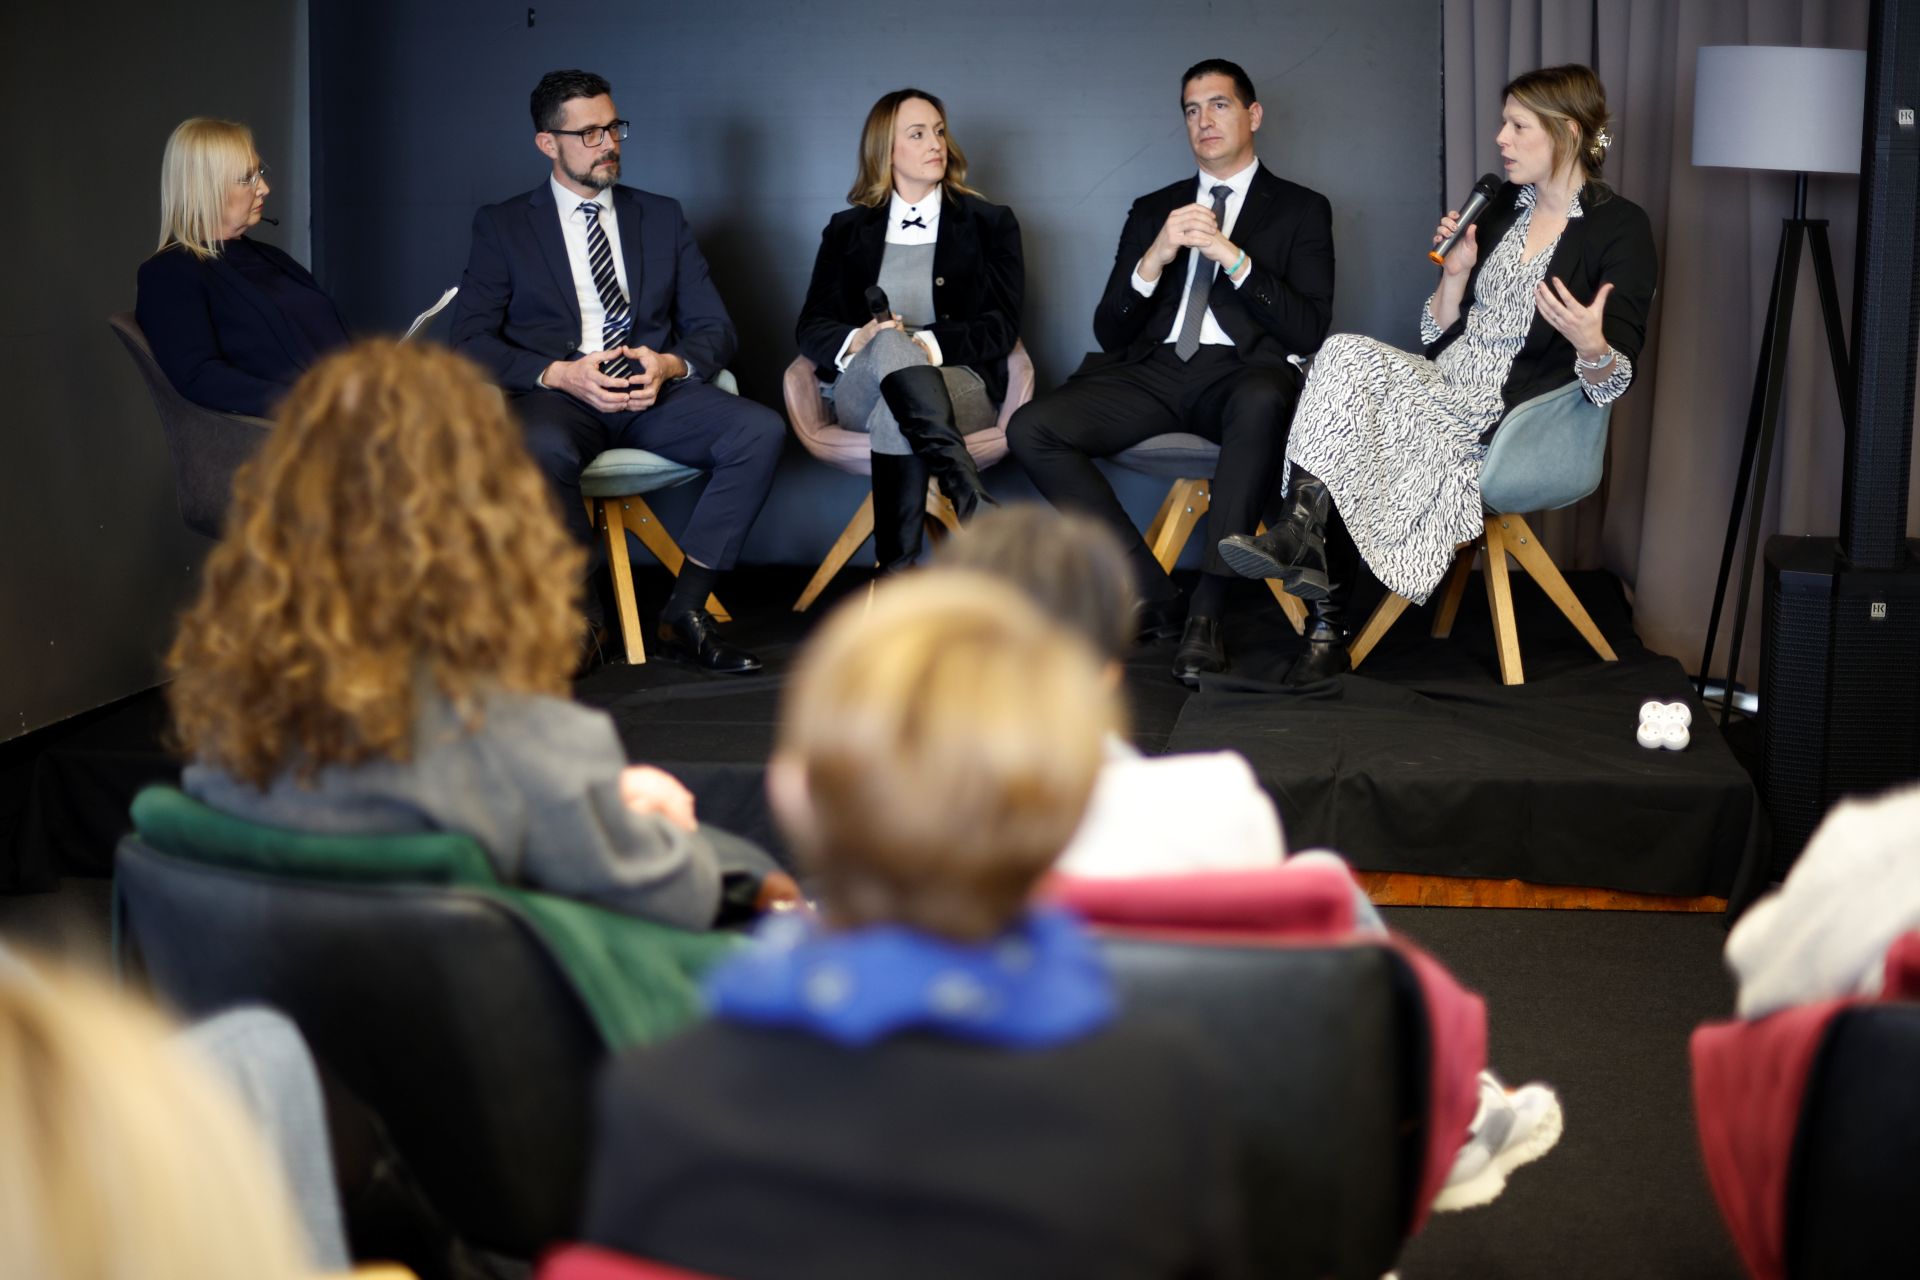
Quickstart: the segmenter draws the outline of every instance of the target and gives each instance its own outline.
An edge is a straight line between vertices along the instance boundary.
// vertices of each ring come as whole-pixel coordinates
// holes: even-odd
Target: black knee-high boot
[[[939,368],[923,365],[897,370],[881,380],[879,390],[916,455],[923,459],[962,521],[969,519],[982,503],[994,504],[983,485],[976,466],[955,423],[952,403]]]
[[[1295,464],[1292,475],[1292,501],[1280,525],[1261,535],[1233,535],[1219,542],[1220,554],[1229,567],[1244,578],[1279,578],[1288,591],[1304,601],[1324,600],[1331,590],[1325,544],[1331,497],[1323,482]]]
[[[883,575],[905,570],[913,564],[922,546],[929,470],[926,461],[917,455],[876,454],[872,454],[872,488],[874,511],[874,544],[877,569]]]

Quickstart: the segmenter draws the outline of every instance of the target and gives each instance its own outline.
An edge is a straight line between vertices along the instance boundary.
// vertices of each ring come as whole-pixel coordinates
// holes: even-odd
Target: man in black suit
[[[641,448],[712,473],[679,541],[687,557],[659,623],[667,653],[719,672],[757,671],[758,658],[724,641],[704,604],[720,573],[731,568],[771,485],[785,433],[781,417],[765,407],[725,393],[708,382],[734,356],[737,336],[677,200],[617,184],[627,122],[618,119],[607,81],[584,71],[555,71],[542,78],[531,98],[536,147],[551,160],[551,178],[530,192],[480,210],[452,324],[452,346],[494,372],[523,424],[529,449],[556,489],[564,517],[582,542],[592,543],[579,487],[581,468],[605,448]],[[596,601],[589,604],[589,622],[599,623]]]
[[[1218,59],[1200,62],[1182,77],[1182,105],[1200,180],[1183,179],[1135,201],[1126,221],[1112,273],[1093,322],[1102,351],[1091,354],[1063,387],[1022,407],[1009,424],[1009,444],[1039,489],[1055,506],[1084,510],[1108,522],[1127,542],[1144,604],[1142,633],[1168,635],[1180,624],[1180,597],[1093,462],[1161,433],[1185,431],[1219,442],[1222,451],[1212,484],[1204,570],[1185,616],[1173,674],[1189,685],[1227,665],[1219,624],[1232,571],[1217,553],[1218,539],[1256,527],[1284,460],[1286,432],[1302,377],[1287,357],[1315,351],[1330,326],[1334,271],[1330,205],[1323,195],[1275,176],[1259,164],[1253,145],[1263,114],[1250,80],[1238,64]]]

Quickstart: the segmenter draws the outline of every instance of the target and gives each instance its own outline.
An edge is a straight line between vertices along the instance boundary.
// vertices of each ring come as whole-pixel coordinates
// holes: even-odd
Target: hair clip
[[[1593,136],[1593,144],[1604,151],[1610,148],[1614,138],[1606,128],[1602,127]]]

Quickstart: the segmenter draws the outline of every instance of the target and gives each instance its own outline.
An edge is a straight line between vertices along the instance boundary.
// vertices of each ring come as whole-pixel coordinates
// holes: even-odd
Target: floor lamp
[[[1848,361],[1825,219],[1808,219],[1806,207],[1809,172],[1857,174],[1860,170],[1866,58],[1863,51],[1769,46],[1704,46],[1698,52],[1692,164],[1708,166],[1792,172],[1796,175],[1793,211],[1783,222],[1741,457],[1698,677],[1699,691],[1704,697],[1743,514],[1748,512],[1721,717],[1726,726],[1747,616],[1753,568],[1773,451],[1802,249],[1809,246],[1843,422],[1848,419]]]

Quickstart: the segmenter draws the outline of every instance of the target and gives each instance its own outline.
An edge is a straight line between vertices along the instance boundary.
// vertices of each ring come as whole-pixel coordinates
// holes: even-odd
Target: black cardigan
[[[944,363],[978,371],[995,403],[1003,402],[1007,386],[1006,358],[1018,339],[1024,291],[1024,260],[1019,226],[1011,210],[975,196],[946,192],[938,225],[934,262],[933,296],[936,319],[926,330],[938,341]],[[834,361],[850,330],[870,321],[864,290],[876,283],[884,251],[888,202],[875,207],[854,206],[835,215],[826,225],[795,334],[800,350],[815,364],[820,379],[831,382],[838,374]]]
[[[1657,282],[1658,265],[1649,220],[1638,204],[1589,183],[1581,192],[1582,217],[1569,219],[1548,267],[1546,279],[1560,278],[1577,300],[1589,305],[1602,283],[1613,283],[1603,318],[1603,334],[1614,349],[1637,364],[1644,342],[1649,313]],[[1577,354],[1570,342],[1537,313],[1501,392],[1507,409],[1568,383],[1578,376],[1573,367]],[[1520,185],[1505,183],[1476,226],[1480,257],[1470,274],[1458,317],[1424,353],[1433,359],[1463,333],[1481,267],[1518,217]]]

